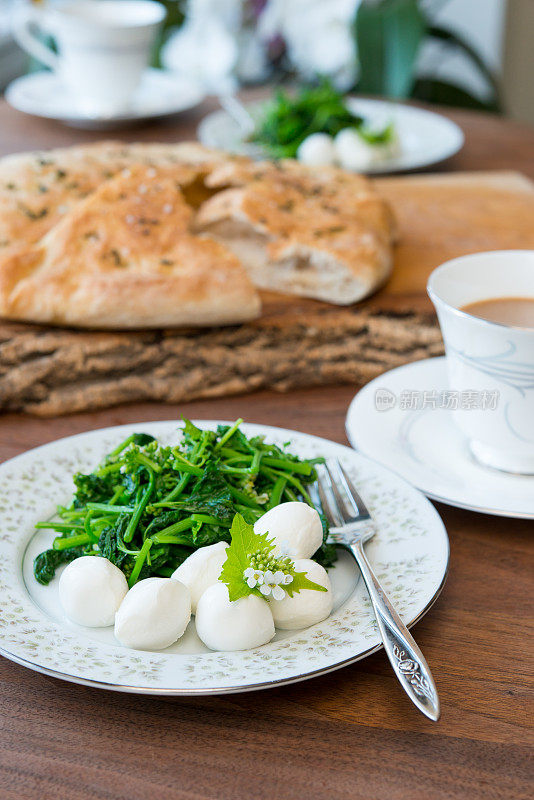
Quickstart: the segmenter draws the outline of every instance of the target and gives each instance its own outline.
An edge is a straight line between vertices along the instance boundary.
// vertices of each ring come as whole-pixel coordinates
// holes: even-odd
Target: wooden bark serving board
[[[287,390],[294,387],[347,382],[361,384],[393,366],[442,353],[441,339],[425,289],[428,274],[438,265],[451,257],[477,251],[500,249],[534,249],[534,184],[516,172],[495,172],[386,178],[375,181],[381,192],[390,200],[398,221],[399,235],[393,275],[387,285],[370,300],[347,309],[287,296],[263,293],[264,311],[260,320],[240,326],[192,331],[91,332],[9,323],[0,323],[0,409],[21,410],[40,415],[52,415],[99,408],[123,402],[149,400],[176,402],[243,392],[265,387]]]

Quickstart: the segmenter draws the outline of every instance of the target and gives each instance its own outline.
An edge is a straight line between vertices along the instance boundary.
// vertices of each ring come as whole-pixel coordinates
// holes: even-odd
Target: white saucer
[[[76,111],[75,102],[56,74],[49,71],[38,72],[18,78],[9,84],[5,93],[6,100],[15,108],[26,113],[45,118],[58,120],[70,126],[92,130],[103,130],[150,118],[155,118],[177,113],[196,106],[203,100],[205,93],[196,83],[169,71],[148,68],[143,74],[140,84],[131,101],[131,106],[127,113],[114,116],[90,117]]]
[[[423,392],[439,392],[447,388],[445,357],[419,361],[389,371],[367,384],[354,398],[349,408],[346,421],[347,436],[354,448],[393,470],[413,484],[431,498],[453,506],[500,516],[534,519],[534,477],[510,474],[484,467],[475,461],[469,451],[465,437],[456,426],[449,410],[430,407],[404,411],[400,406],[401,393],[417,393],[421,402]]]
[[[347,97],[347,105],[351,111],[362,116],[378,127],[393,121],[396,129],[400,145],[400,152],[383,162],[372,166],[366,171],[370,174],[390,173],[418,169],[446,160],[460,150],[464,142],[464,135],[460,127],[442,115],[412,106],[394,102],[353,97]],[[223,109],[208,114],[201,122],[197,132],[199,140],[206,146],[217,148],[254,157],[262,157],[263,153],[259,146],[245,141],[238,122]],[[247,110],[253,119],[257,119],[265,105],[264,101],[248,104]]]

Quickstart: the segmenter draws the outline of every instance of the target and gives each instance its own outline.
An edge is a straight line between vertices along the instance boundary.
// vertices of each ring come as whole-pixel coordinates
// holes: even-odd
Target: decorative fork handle
[[[348,545],[356,560],[369,593],[385,649],[394,671],[401,685],[409,697],[419,710],[434,722],[440,718],[440,706],[437,691],[429,668],[418,646],[394,609],[376,576],[365,554],[361,539]]]

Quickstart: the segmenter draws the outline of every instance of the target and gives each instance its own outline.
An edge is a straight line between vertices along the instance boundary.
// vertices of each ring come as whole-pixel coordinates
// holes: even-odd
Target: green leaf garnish
[[[292,561],[288,558],[275,558],[271,555],[276,546],[268,539],[268,534],[256,534],[252,525],[248,524],[240,514],[236,514],[230,531],[231,543],[226,552],[227,556],[220,575],[219,580],[227,585],[230,602],[253,594],[265,600],[271,593],[267,585],[267,575],[283,575],[287,578],[279,585],[290,597],[304,589],[320,591],[328,591],[325,587],[308,579],[305,572],[296,572]],[[252,586],[247,582],[245,571],[258,571],[259,580],[254,581]]]
[[[266,534],[256,534],[252,525],[248,524],[241,514],[235,514],[230,531],[231,537],[231,543],[226,552],[227,556],[219,579],[227,585],[231,602],[254,593],[261,596],[258,590],[249,587],[244,578],[244,572],[250,565],[250,555],[256,551],[260,550],[268,554],[274,550],[274,546],[268,539]]]

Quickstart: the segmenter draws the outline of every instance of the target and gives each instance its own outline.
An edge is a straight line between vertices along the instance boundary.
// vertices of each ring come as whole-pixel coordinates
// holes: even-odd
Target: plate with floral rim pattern
[[[79,434],[38,447],[0,465],[0,653],[5,657],[37,671],[69,681],[112,690],[153,695],[197,695],[242,692],[288,684],[332,671],[369,655],[382,646],[368,596],[350,554],[341,551],[338,563],[330,571],[334,594],[334,610],[327,620],[304,630],[278,632],[273,642],[253,650],[234,652],[209,652],[196,637],[193,621],[179,643],[159,652],[134,651],[120,646],[113,637],[113,629],[89,629],[72,624],[64,617],[58,598],[58,576],[45,588],[33,579],[32,558],[52,541],[52,532],[34,529],[36,521],[53,517],[57,505],[69,503],[73,490],[72,475],[78,471],[90,471],[111,449],[133,431],[150,432],[164,444],[177,442],[181,434],[177,421],[131,424]],[[301,457],[339,458],[368,504],[377,524],[377,534],[367,546],[368,557],[405,623],[411,626],[429,609],[439,594],[448,571],[449,545],[444,525],[431,503],[417,490],[389,470],[345,446],[303,433],[264,425],[244,424],[241,428],[247,436],[264,435],[267,442],[288,446]],[[214,428],[220,421],[194,420],[199,427]]]

